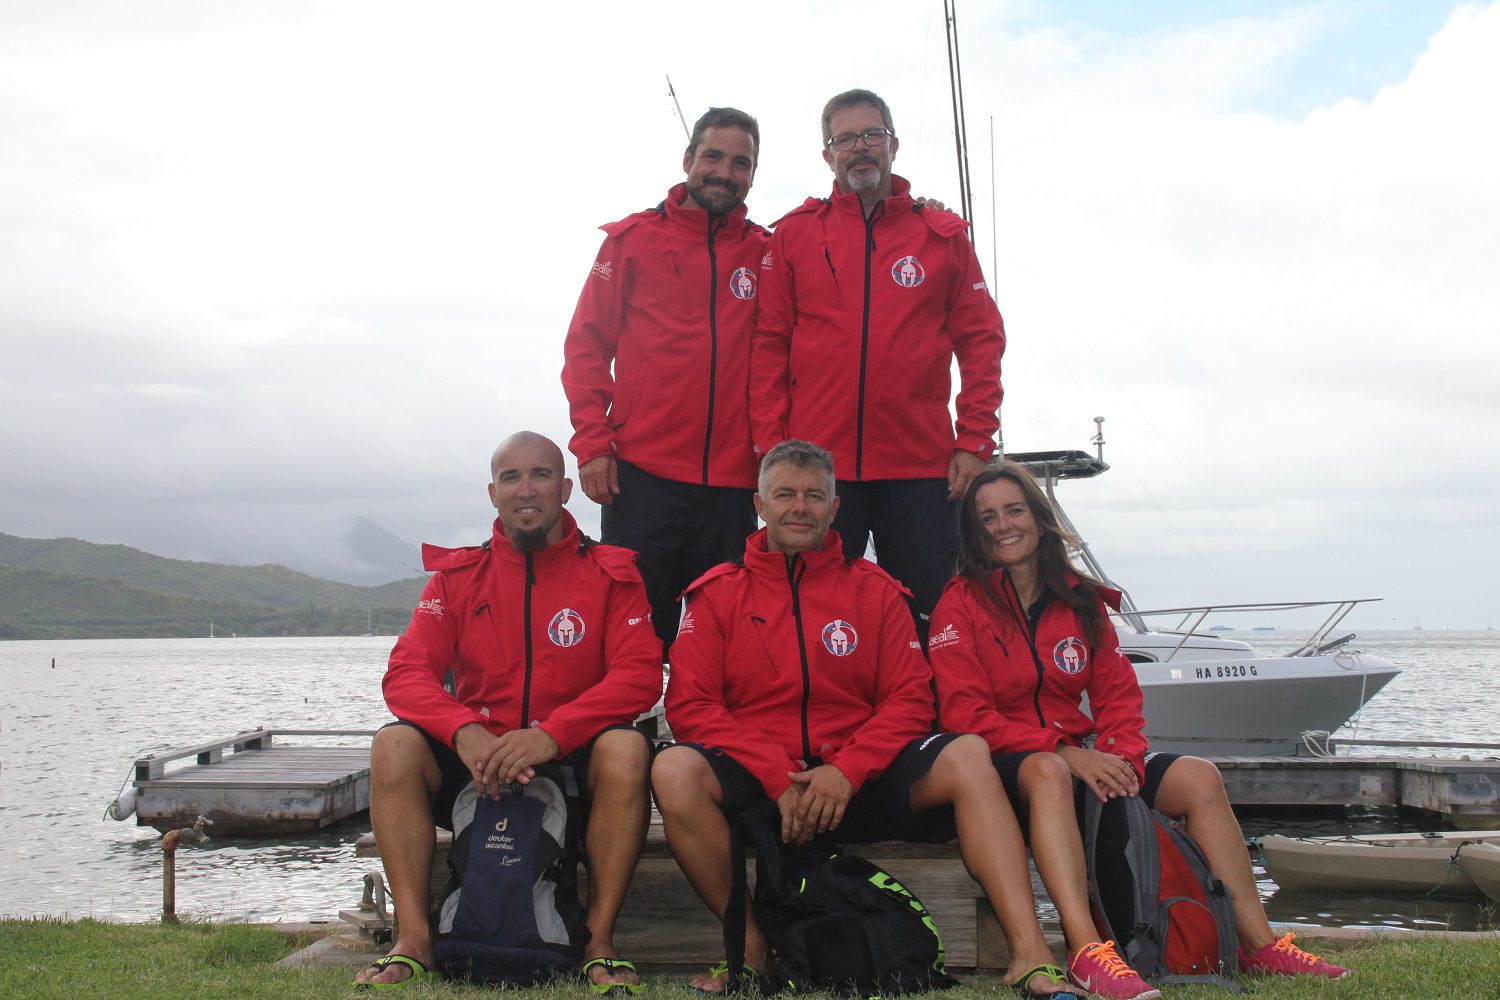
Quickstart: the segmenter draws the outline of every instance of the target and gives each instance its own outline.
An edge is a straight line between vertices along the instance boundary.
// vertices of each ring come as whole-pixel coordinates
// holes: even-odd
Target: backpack
[[[833,844],[817,841],[798,847],[780,842],[781,815],[774,802],[736,817],[731,830],[731,892],[725,913],[724,936],[730,991],[746,986],[744,959],[747,848],[757,854],[753,913],[775,956],[777,980],[759,983],[765,993],[781,988],[794,992],[832,992],[841,996],[886,997],[959,985],[944,969],[944,948],[934,921],[920,901],[893,876],[861,857],[844,854]]]
[[[472,782],[458,794],[453,809],[454,839],[447,859],[451,875],[440,897],[434,956],[446,976],[486,984],[532,985],[578,969],[587,932],[578,898],[577,869],[582,854],[579,792],[573,772],[554,761],[535,766],[535,777],[526,785],[515,783],[503,789],[498,800],[479,795]]]
[[[1180,824],[1130,795],[1102,802],[1086,788],[1080,785],[1078,809],[1087,866],[1089,899],[1099,931],[1116,942],[1123,959],[1151,984],[1208,983],[1241,993],[1248,992],[1228,978],[1237,970],[1237,936],[1232,904],[1221,881],[1213,876],[1203,851]]]

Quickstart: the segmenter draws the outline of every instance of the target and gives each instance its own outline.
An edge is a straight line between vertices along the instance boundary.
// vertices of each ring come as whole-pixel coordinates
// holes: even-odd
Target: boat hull
[[[1464,845],[1460,850],[1458,862],[1463,871],[1490,900],[1500,903],[1500,844],[1492,843]]]
[[[1486,864],[1492,850],[1500,861],[1500,830],[1437,835],[1405,834],[1371,837],[1294,838],[1279,836],[1266,836],[1258,840],[1267,871],[1280,888],[1294,890],[1338,890],[1367,892],[1481,894],[1465,860],[1474,855],[1477,860],[1472,867],[1492,871]],[[1500,879],[1500,864],[1494,874]]]

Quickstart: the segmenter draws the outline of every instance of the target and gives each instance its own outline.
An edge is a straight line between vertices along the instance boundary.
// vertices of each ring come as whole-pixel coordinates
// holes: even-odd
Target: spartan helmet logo
[[[578,612],[569,608],[564,608],[552,617],[548,627],[548,637],[555,645],[565,648],[572,647],[581,641],[585,633],[585,623]]]
[[[1055,665],[1066,674],[1074,675],[1083,671],[1088,666],[1088,656],[1087,647],[1077,638],[1071,635],[1058,642],[1055,647],[1053,656]]]
[[[737,298],[744,300],[753,299],[756,293],[755,274],[748,268],[742,267],[733,272],[730,278],[730,291]]]
[[[917,257],[908,255],[896,261],[892,267],[891,274],[892,278],[897,284],[907,288],[915,288],[925,281],[925,272]]]
[[[844,620],[834,620],[825,625],[821,633],[821,639],[828,652],[839,657],[846,656],[854,652],[858,644],[858,635],[853,626]]]

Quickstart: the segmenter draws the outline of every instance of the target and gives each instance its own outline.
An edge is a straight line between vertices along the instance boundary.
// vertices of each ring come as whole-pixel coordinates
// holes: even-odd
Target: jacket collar
[[[683,182],[671,187],[661,209],[668,221],[697,235],[706,236],[710,225],[716,218],[705,210],[685,207],[681,202],[686,194],[686,184]],[[733,234],[746,228],[747,207],[743,202],[723,218],[723,223],[717,232]]]
[[[892,175],[892,194],[883,200],[884,214],[889,215],[911,211],[915,204],[910,195],[910,183],[898,175]],[[858,194],[841,190],[835,181],[829,202],[834,208],[844,213],[864,218],[863,206]]]
[[[762,527],[747,539],[744,560],[745,567],[757,575],[772,575],[784,581],[786,574],[786,559],[783,553],[770,551],[766,548],[767,530]],[[820,572],[843,564],[845,560],[841,539],[836,531],[830,530],[825,537],[823,548],[816,551],[799,553],[806,567],[805,573]]]
[[[564,509],[560,512],[565,535],[558,541],[548,545],[533,554],[533,565],[555,562],[577,553],[581,547],[583,538],[575,520],[568,510]],[[513,548],[498,516],[493,523],[490,551],[493,557],[504,563],[520,565],[524,563],[526,556]]]

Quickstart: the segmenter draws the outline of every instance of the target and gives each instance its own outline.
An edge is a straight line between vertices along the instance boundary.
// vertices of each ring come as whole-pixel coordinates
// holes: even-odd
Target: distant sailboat
[[[1414,631],[1422,631],[1423,629],[1419,618],[1416,618],[1413,628]]]
[[[364,634],[365,637],[373,636],[373,610],[367,607],[367,630]]]

